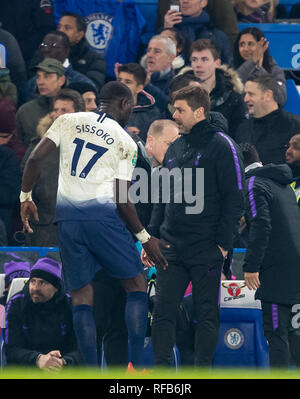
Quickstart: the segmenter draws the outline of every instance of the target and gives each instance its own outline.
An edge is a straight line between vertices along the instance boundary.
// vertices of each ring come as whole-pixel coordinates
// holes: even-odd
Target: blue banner
[[[145,20],[134,0],[126,0],[122,1],[116,0],[53,0],[56,23],[57,23],[62,13],[67,11],[74,12],[83,16],[87,23],[86,39],[94,50],[102,54],[105,58],[107,63],[108,69],[107,75],[114,79],[114,66],[116,62],[123,64],[131,62],[136,62],[137,55],[140,44],[141,33],[145,25]]]

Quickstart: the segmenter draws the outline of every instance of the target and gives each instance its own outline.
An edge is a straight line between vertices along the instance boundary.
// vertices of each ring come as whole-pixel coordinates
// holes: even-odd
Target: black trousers
[[[176,340],[176,320],[178,309],[183,298],[186,289],[190,281],[192,281],[193,291],[192,295],[196,321],[194,349],[196,366],[210,366],[212,363],[218,338],[220,320],[219,311],[219,303],[221,272],[224,259],[218,247],[214,246],[204,252],[188,258],[188,254],[181,253],[173,247],[162,250],[168,262],[167,270],[157,269],[156,295],[153,315],[152,334],[152,340],[153,344],[155,365],[160,366],[171,366],[172,358],[172,349]]]
[[[291,359],[295,363],[297,367],[300,367],[300,327],[298,327],[298,322],[300,325],[300,316],[297,317],[297,313],[294,312],[293,305],[275,304],[262,301],[262,310],[264,334],[268,342],[269,347],[270,367],[277,368],[288,368]]]
[[[127,366],[128,362],[128,338],[127,327],[125,321],[126,294],[119,280],[113,278],[109,276],[102,270],[95,275],[93,282],[94,292],[94,316],[97,334],[97,344],[99,360],[100,362],[102,342],[107,366]]]

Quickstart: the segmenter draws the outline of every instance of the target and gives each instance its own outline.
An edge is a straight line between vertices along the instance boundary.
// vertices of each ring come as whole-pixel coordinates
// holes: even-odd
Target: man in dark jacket
[[[69,60],[74,70],[81,73],[91,80],[98,90],[99,91],[105,82],[107,67],[106,62],[103,56],[94,51],[89,45],[85,37],[86,27],[86,23],[83,17],[78,14],[70,12],[67,12],[62,14],[57,26],[57,30],[63,32],[68,36],[71,46],[69,57]],[[30,62],[30,68],[43,60],[43,54],[39,48],[35,53]],[[29,77],[33,76],[32,72],[29,69]]]
[[[189,282],[192,281],[193,289],[193,299],[197,322],[195,344],[195,366],[211,366],[218,338],[219,324],[219,311],[218,300],[221,275],[224,259],[231,248],[235,228],[243,212],[243,169],[238,149],[233,141],[222,132],[217,122],[213,123],[208,119],[210,103],[207,91],[197,86],[193,86],[182,89],[175,93],[173,100],[175,110],[173,117],[183,135],[169,146],[163,162],[164,171],[177,177],[170,180],[167,187],[162,186],[163,191],[162,202],[168,188],[170,194],[165,203],[155,204],[148,229],[172,246],[163,250],[164,254],[168,261],[168,269],[157,268],[156,299],[153,318],[152,334],[155,364],[167,366],[171,365],[172,349],[175,343],[175,330],[177,311]],[[189,190],[194,194],[193,199]]]
[[[148,44],[146,55],[146,68],[149,73],[150,71],[150,83],[158,88],[163,91],[166,92],[171,81],[174,76],[173,64],[172,63],[176,56],[176,46],[174,42],[170,38],[158,35],[154,35],[151,39]]]
[[[277,90],[278,84],[276,80],[269,76],[262,76],[246,82],[244,100],[248,108],[250,118],[242,123],[238,127],[236,135],[236,142],[253,144],[256,148],[260,158],[263,164],[273,163],[278,164],[285,163],[285,151],[291,137],[300,131],[300,117],[286,111],[282,108],[278,106],[278,95]]]
[[[67,35],[63,32],[59,31],[50,31],[43,39],[43,41],[40,45],[40,49],[42,53],[44,59],[48,58],[55,59],[59,61],[63,64],[65,70],[65,74],[67,81],[67,85],[70,83],[87,83],[93,86],[96,91],[95,83],[85,75],[75,70],[72,66],[69,59],[70,51],[70,42]],[[28,101],[36,97],[38,92],[37,88],[36,75],[27,82],[27,88],[26,97],[27,101]]]
[[[127,129],[126,130],[139,135],[142,141],[146,142],[148,129],[152,122],[160,116],[160,111],[156,106],[154,97],[144,90],[146,79],[146,72],[143,67],[136,63],[131,63],[119,66],[117,80],[126,85],[132,92],[134,103],[134,107],[128,123]]]
[[[64,12],[62,15],[58,23],[57,29],[67,34],[69,38],[71,45],[70,61],[74,69],[85,75],[93,81],[99,91],[105,82],[107,67],[104,57],[93,50],[89,45],[85,37],[86,27],[86,23],[83,17],[78,14],[70,12]]]
[[[198,79],[200,86],[206,89],[210,93],[211,111],[220,112],[227,119],[229,127],[229,135],[234,139],[238,127],[246,118],[247,110],[242,95],[244,87],[237,73],[233,70],[225,65],[221,65],[220,53],[214,42],[209,39],[200,39],[191,44],[191,55],[190,60],[193,73]]]
[[[207,0],[196,0],[190,1],[184,0],[180,0],[180,11],[169,9],[164,17],[164,28],[173,27],[182,31],[187,37],[191,43],[198,39],[205,38],[212,39],[217,44],[220,49],[221,55],[221,59],[223,63],[229,63],[232,57],[230,43],[227,35],[222,31],[218,29],[213,25],[207,12],[203,9],[207,4]]]
[[[71,304],[68,297],[62,288],[61,271],[61,265],[52,258],[40,258],[31,269],[30,279],[22,291],[14,295],[8,302],[6,309],[5,350],[7,365],[25,365],[36,366],[43,369],[60,369],[67,365],[77,365],[81,362],[79,353],[77,349],[75,334],[73,328]]]
[[[204,9],[209,15],[215,27],[224,32],[228,37],[230,41],[232,48],[239,32],[236,15],[234,11],[232,1],[230,0],[208,0],[207,5]],[[172,4],[172,0],[158,0],[157,11],[157,28],[161,28],[164,23],[164,16]]]
[[[253,146],[244,144],[242,147],[245,160],[247,185],[246,220],[249,229],[247,249],[243,266],[245,281],[247,288],[257,290],[254,297],[261,300],[264,333],[269,345],[270,367],[288,367],[290,354],[298,367],[300,366],[300,329],[294,314],[298,309],[293,308],[294,304],[300,304],[300,239],[299,235],[300,215],[295,196],[290,184],[292,177],[292,173],[288,165],[278,165],[270,164],[263,166],[257,164],[257,155]]]
[[[25,100],[25,89],[27,78],[26,66],[24,60],[21,50],[17,41],[13,35],[4,29],[0,29],[0,43],[6,47],[7,53],[6,67],[9,69],[11,81],[15,84],[18,92],[18,104],[19,106],[23,104]]]
[[[13,227],[13,212],[17,203],[20,190],[21,182],[21,174],[20,163],[12,149],[9,148],[5,145],[0,145],[0,193],[1,191],[0,200],[0,220],[2,220],[5,226],[7,237],[10,243],[12,241]]]
[[[3,25],[1,27],[11,33],[16,39],[21,49],[26,65],[28,64],[46,33],[54,29],[55,29],[55,24],[52,4],[52,0],[29,0],[25,2],[22,0],[13,0],[9,1],[2,1],[0,8],[0,21]]]
[[[298,205],[300,206],[300,150],[300,134],[297,134],[291,138],[289,142],[289,146],[286,151],[285,155],[286,159],[286,162],[289,166],[292,172],[293,176],[293,180],[291,184],[291,186],[293,189],[295,193]]]

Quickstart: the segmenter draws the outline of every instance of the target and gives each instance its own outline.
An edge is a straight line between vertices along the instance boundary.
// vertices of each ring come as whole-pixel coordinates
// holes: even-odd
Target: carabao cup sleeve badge
[[[132,165],[135,166],[136,166],[137,162],[138,153],[136,149],[134,152],[134,154],[132,160]]]

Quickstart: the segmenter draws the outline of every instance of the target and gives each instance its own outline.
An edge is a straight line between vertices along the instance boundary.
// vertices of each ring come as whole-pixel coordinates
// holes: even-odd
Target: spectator
[[[7,58],[6,62],[6,66],[9,70],[12,83],[16,86],[18,94],[18,106],[22,105],[25,101],[25,91],[27,79],[26,65],[25,64],[21,50],[17,41],[13,35],[3,29],[0,29],[0,42],[5,46],[7,51],[6,54]]]
[[[26,236],[26,242],[28,246],[43,246],[45,247],[58,246],[57,227],[54,223],[59,169],[59,152],[57,149],[46,158],[41,171],[39,179],[33,191],[33,199],[39,209],[39,221],[30,220],[33,227],[33,233]],[[37,128],[38,137],[32,139],[22,162],[23,168],[31,153],[45,135],[47,131],[55,120],[61,115],[66,113],[83,112],[85,109],[84,102],[79,93],[73,90],[67,88],[62,90],[53,98],[53,109],[39,121]]]
[[[203,8],[207,5],[207,0],[180,0],[180,11],[172,10],[168,10],[164,17],[164,28],[174,27],[184,32],[191,43],[198,39],[208,38],[214,41],[220,49],[222,63],[229,63],[231,59],[231,50],[229,40],[226,34],[213,26],[207,13]]]
[[[300,131],[300,117],[286,111],[278,105],[278,85],[276,80],[269,76],[262,76],[252,80],[248,80],[245,85],[245,94],[244,99],[247,106],[250,118],[242,123],[238,128],[235,140],[239,143],[246,143],[253,144],[256,148],[263,164],[273,163],[280,164],[285,162],[285,151],[291,137],[295,134]]]
[[[233,53],[233,60],[234,68],[238,73],[244,84],[248,80],[250,80],[260,76],[271,76],[278,81],[278,103],[283,106],[286,101],[286,83],[284,71],[278,66],[272,56],[270,55],[268,47],[269,44],[264,36],[262,31],[255,27],[250,27],[242,30],[239,34],[235,43]]]
[[[246,220],[249,232],[248,237],[248,243],[243,265],[245,284],[251,290],[256,290],[255,299],[261,300],[264,334],[269,344],[270,368],[289,368],[290,355],[298,368],[300,365],[300,341],[299,326],[295,326],[293,319],[295,315],[294,304],[299,304],[300,298],[300,272],[299,268],[300,256],[300,242],[299,233],[300,215],[294,193],[290,185],[292,173],[288,165],[279,165],[269,164],[257,166],[258,157],[254,146],[243,144],[242,151],[252,157],[251,163],[245,162],[247,183]]]
[[[275,6],[273,0],[232,0],[237,17],[237,21],[245,23],[271,23],[274,21],[275,11]]]
[[[85,103],[85,111],[88,112],[95,111],[98,107],[98,95],[97,91],[94,87],[94,86],[87,84],[89,83],[81,82],[77,82],[73,83],[69,83],[68,88],[76,91],[80,93]]]
[[[153,120],[157,119],[160,115],[160,111],[155,105],[155,98],[144,90],[146,79],[146,72],[143,67],[136,63],[130,63],[128,64],[119,66],[118,71],[118,76],[117,80],[126,85],[132,91],[134,106],[126,130],[139,135],[140,139],[144,142],[146,141],[148,129]]]
[[[148,44],[146,56],[146,69],[151,75],[150,82],[161,90],[166,92],[170,81],[174,76],[174,72],[172,64],[176,56],[176,46],[172,39],[158,35],[152,37]]]
[[[9,69],[1,67],[1,63],[0,65],[0,98],[7,98],[11,99],[14,103],[16,106],[18,102],[17,91],[17,90],[16,86],[11,82],[10,73]]]
[[[285,154],[286,162],[289,166],[292,172],[293,176],[293,182],[292,180],[291,186],[293,189],[295,193],[298,205],[300,206],[300,150],[300,134],[295,134],[297,135],[292,136],[289,142],[289,145],[287,149]]]
[[[49,58],[56,59],[62,63],[65,69],[65,75],[67,80],[67,84],[74,82],[82,82],[87,83],[95,87],[94,83],[87,77],[79,72],[74,70],[69,62],[70,44],[68,37],[64,32],[54,31],[47,34],[44,39],[40,46],[41,51],[44,57],[45,58]],[[36,82],[36,76],[29,80],[27,87],[27,99],[28,101],[32,99],[36,96],[37,87]]]
[[[146,146],[147,155],[152,158],[152,166],[154,167],[162,165],[165,154],[170,145],[177,139],[179,138],[179,130],[177,126],[173,121],[161,119],[153,122],[150,126],[147,137]]]
[[[12,242],[12,239],[14,227],[14,210],[18,203],[18,196],[20,191],[21,177],[20,163],[15,152],[16,148],[12,143],[15,129],[15,105],[8,99],[2,99],[0,102],[0,194],[0,219],[5,223],[6,234],[9,244]],[[9,148],[10,145],[13,148]]]
[[[53,97],[57,95],[60,90],[66,83],[65,69],[60,61],[46,57],[41,63],[34,67],[36,71],[37,80],[36,81],[39,92],[39,96],[36,98],[22,105],[18,110],[16,114],[17,131],[21,140],[27,147],[31,140],[38,135],[36,129],[39,122],[42,117],[49,113],[53,105]]]
[[[171,64],[176,76],[180,71],[186,64],[189,60],[190,50],[190,45],[185,37],[184,33],[175,28],[164,28],[159,31],[159,36],[169,37],[175,43],[176,47],[176,57]]]
[[[104,57],[91,49],[85,37],[86,27],[86,23],[83,17],[78,14],[70,12],[64,12],[62,15],[58,23],[57,29],[67,34],[69,38],[71,46],[70,61],[74,69],[85,75],[95,83],[98,92],[105,83],[107,67]]]
[[[179,195],[174,180],[170,178],[170,200],[166,203],[155,204],[148,229],[155,235],[170,244],[170,248],[164,248],[163,252],[169,263],[166,270],[157,267],[156,298],[153,317],[152,336],[155,362],[157,366],[171,366],[172,350],[175,343],[175,328],[178,309],[190,280],[193,285],[193,302],[195,306],[195,317],[197,321],[195,345],[195,367],[211,367],[218,337],[219,325],[219,314],[218,299],[222,266],[228,250],[232,248],[233,233],[236,225],[243,212],[243,171],[238,148],[230,138],[222,133],[217,120],[213,123],[208,121],[210,102],[207,91],[196,85],[178,90],[173,97],[174,112],[173,117],[179,128],[181,135],[169,148],[164,157],[163,166],[172,172],[177,169],[192,168],[194,177],[199,167],[205,169],[205,177],[201,191],[204,195],[204,208],[194,199],[189,204],[193,204],[193,210],[188,206],[186,191],[181,203],[174,195]],[[180,175],[180,187],[186,187],[188,176]],[[194,194],[199,189],[193,180],[189,187]],[[147,262],[142,251],[143,262]],[[216,198],[222,198],[222,203]]]
[[[7,304],[6,313],[5,344],[5,350],[7,365],[22,366],[36,366],[41,369],[50,370],[59,370],[67,366],[80,365],[80,357],[76,343],[76,339],[73,328],[71,303],[62,286],[61,271],[61,265],[52,258],[41,258],[31,267],[30,278],[23,290],[12,297]]]
[[[224,32],[228,37],[232,47],[238,33],[238,28],[236,15],[233,9],[233,6],[231,0],[208,0],[207,5],[204,9],[209,15],[212,22],[216,28]],[[158,0],[158,4],[157,27],[160,28],[164,23],[164,16],[172,4],[172,0]]]
[[[191,44],[191,66],[194,74],[199,80],[200,86],[208,91],[210,98],[212,111],[219,112],[228,120],[228,134],[233,138],[235,138],[236,131],[241,122],[246,119],[247,110],[242,97],[243,89],[243,84],[235,71],[225,65],[221,65],[220,55],[217,48],[211,40],[207,39],[200,39]]]
[[[25,2],[22,0],[13,0],[11,1],[6,1],[1,3],[1,13],[0,21],[3,25],[1,27],[11,33],[16,39],[19,45],[26,64],[28,66],[30,60],[47,32],[55,29],[55,24],[52,4],[51,0],[42,1],[38,0],[29,0]]]
[[[21,142],[16,131],[16,107],[14,103],[8,98],[0,99],[0,145],[4,145],[12,149],[16,155],[20,162],[24,155],[26,150],[25,146]]]
[[[13,279],[15,278],[30,277],[30,263],[26,261],[24,261],[19,257],[13,253],[11,253],[11,259],[13,259],[9,261],[4,263],[4,268],[5,280],[3,296],[0,299],[0,304],[4,306],[6,306],[8,293]]]

